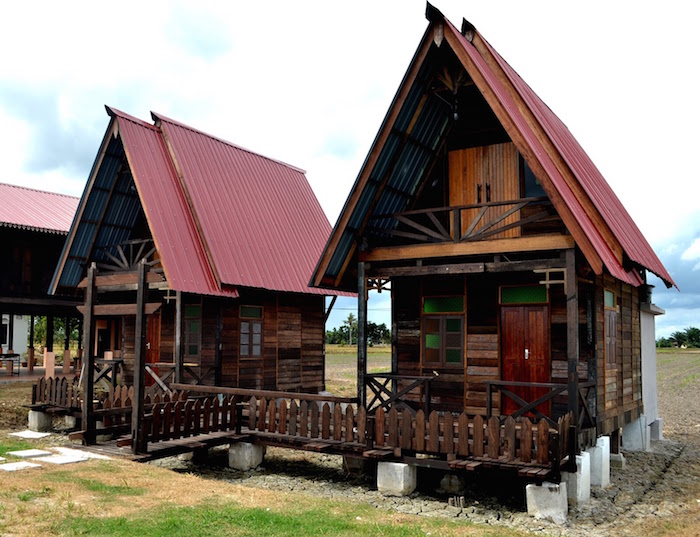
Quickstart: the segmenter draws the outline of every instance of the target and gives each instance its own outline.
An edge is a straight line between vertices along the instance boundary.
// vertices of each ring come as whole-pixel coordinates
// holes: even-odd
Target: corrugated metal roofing
[[[222,284],[304,293],[328,294],[307,285],[331,230],[331,227],[302,170],[265,157],[176,122],[158,114],[154,115],[170,147],[215,270]]]
[[[438,14],[440,20],[430,19],[435,22],[444,22],[444,31],[452,34],[451,42],[465,52],[517,130],[529,146],[593,248],[611,274],[620,280],[636,285],[643,283],[638,270],[625,268],[612,249],[620,246],[629,260],[659,276],[669,285],[673,285],[672,279],[610,187],[585,152],[564,125],[517,74],[478,33],[499,67],[494,69],[473,44],[436,10],[432,10],[432,15]],[[375,214],[384,214],[402,210],[406,202],[401,203],[394,190],[384,189],[375,204],[376,193],[383,175],[382,167],[395,158],[397,143],[391,132],[383,144],[378,146],[379,133],[370,154],[378,150],[377,158],[364,183],[359,180],[365,173],[366,160],[320,261],[314,281],[318,283],[324,278],[337,278],[353,248],[357,230],[371,211]],[[560,172],[535,134],[534,128],[541,129],[560,154],[620,245],[609,244],[594,220]],[[380,130],[391,129],[403,134],[407,118],[412,117],[425,86],[421,76],[430,62],[430,53],[426,53],[393,125],[387,125],[386,119]],[[422,161],[415,158],[398,168],[412,176],[412,183],[394,182],[393,186],[405,193],[413,194],[417,185],[424,179],[425,168]],[[422,128],[421,123],[433,124],[440,115],[437,109],[432,117],[421,115],[416,126],[417,131]],[[420,51],[431,37],[430,25],[408,71],[414,68]],[[392,218],[373,223],[387,228],[396,223]],[[525,102],[527,110],[523,110],[513,97],[513,91]],[[398,103],[395,97],[387,117]],[[434,141],[427,137],[424,142],[429,145]],[[441,136],[445,133],[444,129],[437,129]],[[407,82],[405,77],[399,92]],[[505,77],[499,72],[499,68],[505,73]],[[532,116],[536,123],[530,124]]]
[[[183,190],[163,139],[160,129],[117,110],[111,108],[118,125],[119,131],[132,175],[157,249],[170,287],[178,291],[212,295],[238,296],[236,289],[221,289],[208,262],[202,241],[198,233]]]
[[[167,281],[172,289],[191,293],[237,297],[237,287],[252,287],[278,291],[317,294],[346,294],[310,288],[308,283],[331,228],[306,179],[303,171],[244,149],[164,117],[154,115],[155,126],[115,109],[107,108],[112,120],[103,141],[53,281],[51,289],[75,287],[83,276],[87,260],[100,258],[98,249],[131,239],[131,231],[144,216],[160,256]]]
[[[71,226],[79,202],[79,198],[4,183],[0,183],[0,200],[2,200],[2,208],[0,212],[0,226],[11,227],[58,234],[67,234]]]

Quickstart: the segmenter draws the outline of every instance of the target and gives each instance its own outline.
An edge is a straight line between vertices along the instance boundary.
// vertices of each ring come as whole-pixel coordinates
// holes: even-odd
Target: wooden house
[[[643,305],[650,303],[650,289],[645,280],[649,271],[671,286],[674,282],[608,184],[567,128],[473,26],[465,20],[460,31],[429,4],[427,15],[430,23],[383,122],[317,266],[311,284],[319,288],[359,293],[360,349],[358,359],[358,397],[368,408],[398,406],[481,415],[557,417],[573,411],[579,430],[608,435],[643,413],[640,321]],[[367,374],[364,335],[368,289],[390,287],[392,299],[392,367],[386,374]]]
[[[1,354],[28,354],[26,361],[30,368],[33,364],[34,322],[36,316],[47,316],[47,351],[53,352],[54,318],[63,318],[66,325],[78,323],[77,303],[74,297],[48,296],[48,290],[53,271],[62,249],[79,200],[74,197],[7,184],[0,184],[0,198],[2,205],[0,212],[0,241],[3,261],[0,265],[0,313],[6,314],[8,322],[3,322],[0,334]],[[69,361],[68,342],[66,338],[64,353]]]
[[[134,383],[135,372],[145,371],[145,384],[156,383],[166,389],[171,382],[293,391],[316,392],[324,389],[324,351],[325,295],[335,293],[307,287],[308,281],[331,228],[302,171],[153,113],[154,125],[107,107],[111,119],[95,161],[51,285],[51,292],[80,294],[84,299],[85,346],[91,369],[121,374],[124,384]]]

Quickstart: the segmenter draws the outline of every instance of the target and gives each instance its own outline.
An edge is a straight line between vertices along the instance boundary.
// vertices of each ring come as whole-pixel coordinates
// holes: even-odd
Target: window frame
[[[183,351],[183,358],[186,359],[196,357],[197,360],[201,359],[202,343],[202,305],[201,301],[197,303],[188,303],[183,305],[182,317],[184,326],[183,329],[184,342]],[[198,315],[191,315],[186,311],[191,307],[197,307],[199,311]],[[198,321],[198,330],[192,332],[190,322],[193,321]],[[192,345],[197,345],[197,353],[194,354],[190,352]],[[197,341],[192,341],[193,336]]]
[[[465,353],[466,311],[466,296],[451,294],[449,295],[433,295],[423,296],[421,302],[421,359],[422,367],[449,368],[463,368],[466,360]],[[426,299],[462,299],[462,311],[441,311],[425,312],[426,304]],[[433,347],[427,347],[427,335],[436,333],[427,331],[427,322],[437,320],[439,326],[438,330],[440,345],[438,349],[439,361],[427,361],[428,349]],[[447,355],[449,350],[456,350],[454,345],[448,346],[448,336],[452,333],[459,333],[459,362],[448,361]],[[447,329],[449,320],[458,320],[460,324],[459,332],[450,332]]]
[[[245,360],[258,360],[263,358],[264,350],[264,307],[259,305],[241,304],[239,310],[239,327],[238,348],[239,358]],[[259,316],[244,315],[244,308],[252,308],[261,310]],[[255,336],[254,326],[259,326],[259,330],[260,340],[258,344],[254,343],[251,336]],[[256,345],[259,346],[259,354],[254,354],[253,350]],[[243,343],[243,337],[244,333],[248,336],[248,343]],[[248,325],[248,330],[244,332],[244,327],[244,323]],[[243,348],[245,346],[249,349],[244,354]]]
[[[604,288],[603,293],[604,332],[604,345],[605,363],[607,368],[617,368],[619,363],[619,359],[617,351],[617,343],[620,309],[617,302],[618,296],[616,292],[610,289]],[[607,306],[606,299],[608,293],[612,294],[614,306]],[[611,342],[609,333],[610,329],[609,325],[614,323],[615,334],[611,336],[615,339]]]

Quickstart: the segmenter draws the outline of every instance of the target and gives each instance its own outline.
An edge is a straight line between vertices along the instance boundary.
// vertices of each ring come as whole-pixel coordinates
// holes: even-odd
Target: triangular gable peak
[[[644,268],[660,276],[669,287],[674,282],[602,176],[564,125],[467,21],[460,32],[429,4],[427,16],[431,22],[398,91],[318,265],[312,284],[323,287],[353,289],[356,282],[353,268],[358,258],[369,262],[522,252],[535,249],[560,250],[577,245],[596,275],[606,271],[619,280],[638,286],[644,282]]]

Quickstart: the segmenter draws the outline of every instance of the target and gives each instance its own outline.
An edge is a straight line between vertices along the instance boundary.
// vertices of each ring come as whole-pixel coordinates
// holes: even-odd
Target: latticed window
[[[615,293],[609,290],[604,290],[604,306],[605,328],[605,351],[606,363],[610,366],[616,366],[618,361],[617,358],[617,340],[618,312]]]
[[[258,358],[262,356],[263,318],[263,308],[259,306],[241,306],[240,317],[241,317],[240,326],[240,345],[239,352],[241,358]]]
[[[184,323],[185,357],[198,358],[200,354],[201,340],[201,304],[190,304],[184,306]]]
[[[458,366],[464,363],[464,297],[458,296],[454,297],[425,297],[423,303],[422,339],[423,347],[423,362],[425,367],[436,366]]]

